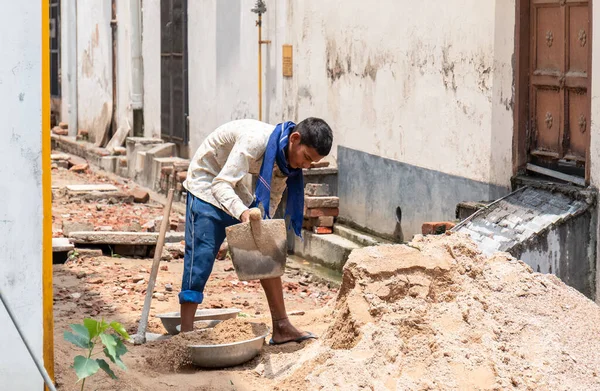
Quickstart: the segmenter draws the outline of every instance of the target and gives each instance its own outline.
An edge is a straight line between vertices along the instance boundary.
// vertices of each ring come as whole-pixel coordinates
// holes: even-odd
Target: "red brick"
[[[306,208],[310,209],[315,208],[339,208],[339,197],[321,197],[305,196],[305,204]]]
[[[331,234],[333,233],[333,229],[330,227],[313,227],[313,232],[316,234]]]
[[[317,217],[309,218],[305,219],[303,223],[303,228],[311,230],[315,227],[333,227],[334,223],[334,217],[332,216],[320,216],[322,217]]]
[[[305,206],[304,216],[307,217],[313,217],[330,216],[337,217],[339,214],[339,209],[337,208],[317,208],[307,209]]]
[[[70,169],[70,171],[81,173],[86,172],[90,166],[86,163],[82,164],[80,164],[72,166]]]
[[[58,126],[54,126],[56,127],[52,128],[52,132],[55,134],[63,136],[67,136],[68,134],[68,130],[66,129],[64,129]]]
[[[451,222],[425,222],[422,226],[422,235],[437,235],[442,234],[451,229],[456,225]]]
[[[165,175],[171,175],[173,172],[173,167],[171,166],[161,167],[161,173]]]
[[[133,190],[132,190],[131,194],[134,198],[134,202],[139,203],[146,203],[149,201],[150,197],[148,192],[141,189],[135,189]]]
[[[181,183],[185,181],[187,177],[187,171],[181,171],[176,174],[176,178],[177,182]]]

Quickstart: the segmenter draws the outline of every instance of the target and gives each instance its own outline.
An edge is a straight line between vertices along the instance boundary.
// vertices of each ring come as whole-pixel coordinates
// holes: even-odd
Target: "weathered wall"
[[[376,6],[358,0],[321,2],[314,0],[293,0],[288,10],[288,29],[295,56],[295,77],[284,82],[286,115],[299,119],[311,115],[323,116],[335,127],[335,144],[394,160],[475,180],[509,186],[511,164],[512,116],[512,56],[514,44],[514,1],[453,0],[449,1],[380,1]]]
[[[249,11],[255,3],[241,0],[200,0],[188,2],[189,73],[190,125],[190,150],[192,155],[207,135],[223,123],[240,118],[258,118],[258,68],[257,59],[258,53],[256,15]],[[268,10],[264,17],[263,39],[274,41],[269,45],[263,45],[263,89],[264,93],[263,102],[264,113],[263,120],[275,122],[281,119],[281,62],[280,58],[281,46],[284,42],[283,27],[277,24],[285,21],[281,14],[285,8],[285,2],[276,2],[272,1],[267,4]]]
[[[96,141],[96,137],[101,137],[110,125],[112,114],[112,41],[110,21],[111,17],[111,0],[98,0],[94,1],[77,1],[77,39],[78,71],[78,124],[80,129],[88,130],[92,140]]]
[[[567,284],[584,294],[592,300],[596,299],[596,228],[595,230],[597,209],[593,209],[561,225],[555,226],[543,235],[535,238],[534,242],[524,244],[519,250],[510,252],[513,256],[524,261],[537,272],[554,274]]]
[[[144,83],[144,137],[149,137],[156,138],[160,137],[161,127],[161,78],[160,69],[161,57],[160,52],[161,48],[160,44],[161,40],[160,17],[160,0],[145,0],[141,3],[143,8],[142,15],[142,51],[143,55]]]
[[[32,345],[35,353],[42,359],[42,232],[41,143],[41,36],[41,8],[26,2],[6,2],[2,11],[9,15],[0,26],[0,35],[2,39],[2,60],[0,64],[0,97],[3,113],[3,129],[0,133],[0,189],[3,205],[0,209],[0,250],[3,255],[0,259],[0,290],[11,306],[23,331]],[[43,383],[34,364],[21,341],[3,306],[0,304],[0,383],[2,390],[42,390]]]
[[[131,130],[133,127],[133,113],[131,103],[132,84],[131,37],[132,30],[131,19],[131,1],[116,1],[117,24],[118,23],[116,38],[117,38],[117,68],[116,73],[117,77],[116,90],[116,113],[115,120],[117,128],[125,128]]]

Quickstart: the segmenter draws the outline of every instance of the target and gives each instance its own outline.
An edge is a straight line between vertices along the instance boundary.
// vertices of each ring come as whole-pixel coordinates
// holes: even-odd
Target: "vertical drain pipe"
[[[266,13],[267,10],[266,5],[263,0],[257,0],[255,7],[250,11],[258,14],[258,19],[256,22],[256,26],[258,26],[258,108],[258,117],[259,121],[262,121],[262,55],[262,44],[269,44],[272,42],[269,40],[262,40],[262,14]]]

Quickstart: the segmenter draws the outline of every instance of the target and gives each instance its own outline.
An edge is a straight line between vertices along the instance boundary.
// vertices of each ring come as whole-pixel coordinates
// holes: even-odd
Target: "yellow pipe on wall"
[[[262,121],[262,112],[263,114],[262,105],[262,44],[269,44],[272,42],[269,40],[262,40],[262,14],[258,12],[258,20],[256,23],[258,27],[258,100],[259,112],[258,117],[259,121]]]

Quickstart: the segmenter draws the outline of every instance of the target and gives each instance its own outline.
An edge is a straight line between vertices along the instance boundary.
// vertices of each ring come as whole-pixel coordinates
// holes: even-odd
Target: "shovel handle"
[[[260,237],[261,233],[261,226],[262,214],[259,208],[251,208],[249,211],[249,219],[251,228],[253,235],[255,238]]]

